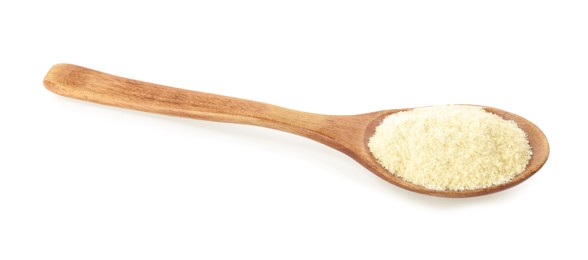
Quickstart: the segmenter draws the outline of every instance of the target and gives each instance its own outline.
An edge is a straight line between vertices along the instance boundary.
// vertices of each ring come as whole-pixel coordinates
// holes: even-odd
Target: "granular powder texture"
[[[384,168],[411,183],[433,190],[469,190],[485,188],[507,182],[524,171],[531,156],[532,152],[525,132],[518,127],[515,122],[506,120],[479,107],[460,105],[448,105],[419,108],[392,114],[384,119],[370,139],[368,145],[373,155]]]

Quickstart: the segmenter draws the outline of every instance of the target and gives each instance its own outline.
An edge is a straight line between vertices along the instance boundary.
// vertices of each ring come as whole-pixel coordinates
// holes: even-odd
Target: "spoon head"
[[[490,107],[480,106],[486,111],[497,115],[506,120],[512,120],[527,134],[528,140],[532,150],[532,155],[524,171],[505,183],[484,188],[468,190],[436,190],[428,189],[422,186],[411,183],[407,181],[395,174],[391,173],[380,164],[372,155],[368,146],[368,142],[375,132],[377,126],[381,124],[386,116],[411,109],[403,109],[389,110],[368,114],[371,119],[366,126],[363,136],[363,151],[351,156],[371,171],[380,177],[393,184],[412,191],[429,195],[444,197],[468,197],[484,195],[504,190],[514,186],[524,181],[534,174],[544,165],[548,158],[549,154],[549,145],[546,137],[542,131],[534,124],[525,118],[509,112],[495,108]]]

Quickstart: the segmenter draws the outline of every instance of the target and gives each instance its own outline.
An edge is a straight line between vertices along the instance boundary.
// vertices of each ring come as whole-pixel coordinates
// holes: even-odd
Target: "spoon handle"
[[[70,64],[57,64],[51,68],[44,80],[44,85],[51,91],[57,94],[69,97],[117,107],[169,115],[214,121],[237,123],[266,127],[305,136],[341,150],[341,141],[347,142],[346,137],[349,133],[345,133],[342,128],[349,128],[345,118],[350,116],[330,116],[303,112],[263,103],[248,100],[170,87],[124,78]],[[341,118],[344,120],[331,120],[334,118]]]

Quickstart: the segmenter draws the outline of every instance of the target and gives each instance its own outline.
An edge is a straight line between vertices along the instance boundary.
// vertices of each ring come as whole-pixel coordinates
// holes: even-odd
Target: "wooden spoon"
[[[539,170],[547,160],[549,152],[549,145],[543,132],[531,122],[517,115],[491,107],[482,107],[487,111],[498,115],[507,120],[514,120],[528,135],[533,154],[525,171],[506,183],[481,189],[456,191],[444,191],[432,190],[410,183],[391,173],[381,166],[372,155],[367,145],[369,139],[374,133],[375,129],[386,116],[406,109],[394,109],[356,115],[326,115],[303,112],[263,103],[230,97],[182,89],[159,85],[115,76],[78,66],[67,64],[57,64],[51,68],[44,80],[44,84],[50,91],[65,96],[113,106],[149,112],[197,119],[253,125],[271,128],[300,135],[317,141],[343,152],[386,181],[406,189],[425,194],[446,197],[464,197],[477,196],[492,193],[506,189],[522,182]]]

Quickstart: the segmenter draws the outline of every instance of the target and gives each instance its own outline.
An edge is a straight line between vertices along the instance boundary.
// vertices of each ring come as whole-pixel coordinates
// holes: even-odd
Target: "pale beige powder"
[[[368,145],[373,155],[385,169],[409,182],[434,190],[467,190],[478,189],[505,183],[524,171],[532,153],[526,134],[512,121],[508,121],[479,107],[459,105],[448,105],[419,108],[393,114],[385,118],[382,124],[378,126]]]

